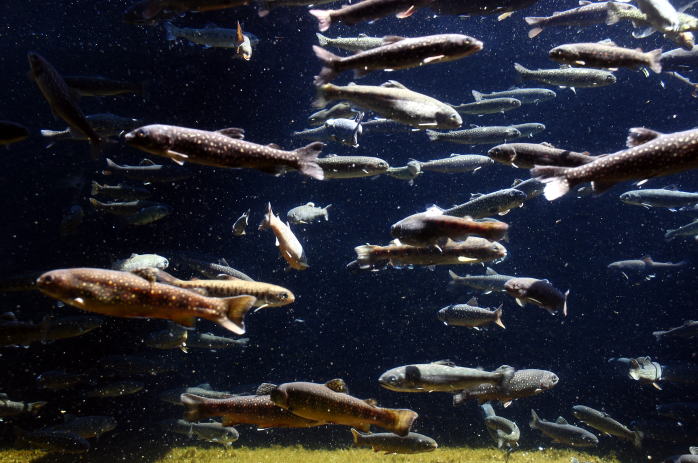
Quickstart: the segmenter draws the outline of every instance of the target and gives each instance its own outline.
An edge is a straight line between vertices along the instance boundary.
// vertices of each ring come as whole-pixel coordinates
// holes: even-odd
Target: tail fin
[[[318,42],[321,47],[326,47],[329,42],[329,38],[319,33],[316,33],[316,36],[318,40]]]
[[[430,141],[435,141],[439,140],[441,134],[439,132],[432,130],[427,129],[426,132],[427,135]]]
[[[471,91],[473,97],[475,101],[480,101],[484,98],[482,98],[482,93],[474,90]]]
[[[312,104],[313,107],[318,108],[323,108],[328,105],[328,101],[332,101],[333,99],[330,93],[335,87],[334,85],[330,84],[325,84],[317,87],[317,92],[316,97]]]
[[[193,394],[185,393],[180,396],[180,401],[185,408],[184,419],[190,422],[197,422],[209,416],[203,412],[203,405],[207,402],[206,398]]]
[[[165,29],[166,33],[166,38],[168,41],[172,41],[176,40],[176,37],[174,33],[174,26],[169,22],[165,22],[163,25]]]
[[[662,73],[661,57],[662,49],[661,49],[656,49],[651,51],[647,53],[649,58],[649,68],[656,73]]]
[[[320,32],[324,32],[328,30],[331,26],[332,20],[331,14],[332,10],[320,10],[312,9],[308,12],[314,16],[318,19],[318,25]]]
[[[253,296],[244,295],[226,298],[222,300],[226,306],[226,313],[219,318],[216,322],[225,328],[236,334],[240,335],[245,333],[244,322],[244,317],[256,302],[257,299]]]
[[[610,2],[607,7],[607,17],[605,21],[606,25],[612,25],[618,23],[621,19],[618,13],[619,9],[613,2]]]
[[[529,421],[529,426],[533,429],[537,429],[538,424],[540,421],[540,420],[536,412],[532,408],[531,412],[532,416],[530,423]]]
[[[392,413],[393,422],[389,429],[396,434],[403,437],[407,435],[413,423],[419,415],[412,410],[406,409],[390,409],[391,415]]]
[[[27,409],[28,412],[34,415],[38,414],[39,410],[47,404],[49,402],[43,401],[36,401],[38,402],[33,402],[28,404]]]
[[[644,435],[644,433],[640,431],[634,431],[633,434],[633,443],[636,448],[641,448],[642,446],[642,442]]]
[[[98,195],[103,186],[93,180],[91,183],[91,195],[94,196]]]
[[[315,85],[322,85],[331,81],[337,76],[337,64],[341,59],[340,57],[328,51],[317,45],[313,45],[313,50],[317,58],[321,60],[323,67],[319,75],[315,76],[314,81]]]
[[[496,309],[494,313],[495,315],[495,324],[496,324],[504,329],[507,329],[501,319],[503,311],[502,312],[502,307],[500,304],[500,307]]]
[[[518,63],[514,63],[514,67],[517,73],[518,73],[523,76],[528,75],[526,74],[530,73],[530,70],[526,68]]]
[[[267,210],[264,216],[263,220],[258,227],[258,230],[264,230],[269,228],[274,214],[270,203],[268,203]]]
[[[564,167],[550,166],[538,166],[530,170],[531,176],[546,184],[544,191],[545,198],[550,201],[554,200],[568,193],[572,185],[565,176],[568,168]]]
[[[45,129],[43,129],[39,131],[43,137],[51,138],[55,137],[57,138],[67,136],[69,136],[70,131],[69,130],[57,131]]]
[[[324,172],[320,166],[316,162],[318,157],[325,145],[320,142],[313,142],[301,148],[294,150],[298,158],[299,167],[298,167],[299,171],[303,174],[319,180],[324,180]]]
[[[660,342],[662,337],[666,332],[667,331],[656,331],[652,333],[655,337],[657,342]]]
[[[456,273],[451,270],[449,270],[449,275],[452,281],[456,281],[463,277],[458,276]]]
[[[100,208],[105,206],[105,203],[103,203],[94,198],[89,198],[89,201],[92,206],[96,209]]]
[[[353,428],[350,429],[350,430],[352,434],[354,446],[359,447],[361,447],[362,440],[362,436],[360,432]]]
[[[665,232],[665,238],[667,241],[671,241],[675,236],[677,229],[670,229]]]

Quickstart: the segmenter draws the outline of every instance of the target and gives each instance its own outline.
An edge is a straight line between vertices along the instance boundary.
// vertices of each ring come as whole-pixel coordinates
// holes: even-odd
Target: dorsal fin
[[[637,128],[630,128],[628,136],[626,142],[626,147],[631,148],[646,143],[664,134],[650,129],[642,127]]]
[[[339,378],[335,378],[325,383],[325,386],[335,392],[342,393],[348,393],[348,388],[344,380]]]
[[[476,297],[474,295],[471,299],[466,302],[467,305],[476,306],[478,306],[478,302]]]
[[[393,80],[390,80],[380,85],[381,87],[388,88],[393,88],[409,90],[404,85],[398,82]]]
[[[490,267],[487,267],[486,271],[486,275],[500,275],[495,270]]]
[[[276,385],[272,383],[261,383],[256,390],[255,395],[268,395],[274,390],[278,387]]]
[[[395,43],[405,39],[406,38],[401,36],[389,35],[391,36],[387,36],[383,37],[383,44],[386,45]]]
[[[230,128],[225,128],[217,130],[216,129],[216,133],[219,133],[233,139],[244,139],[245,130],[242,128],[232,127],[228,127]]]
[[[444,360],[440,360],[432,362],[432,364],[439,365],[454,367],[457,365],[452,361],[448,359],[442,359]]]
[[[558,424],[566,425],[569,423],[561,416],[559,416],[556,420],[555,422]]]
[[[149,159],[145,158],[141,160],[139,164],[141,166],[151,166],[156,165],[156,163]]]
[[[364,399],[364,402],[369,405],[376,407],[378,406],[378,403],[376,399],[370,398],[368,399]]]

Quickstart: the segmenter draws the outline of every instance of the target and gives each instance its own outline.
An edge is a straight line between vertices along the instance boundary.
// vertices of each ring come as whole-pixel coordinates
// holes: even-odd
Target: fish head
[[[483,42],[472,37],[465,35],[459,35],[453,39],[456,47],[463,50],[461,56],[467,56],[474,53],[478,52],[482,50],[484,46]]]
[[[437,450],[438,446],[437,442],[433,439],[426,436],[421,435],[414,441],[415,445],[420,451],[427,452]]]
[[[517,129],[513,127],[510,127],[505,130],[504,134],[504,138],[507,139],[511,139],[518,138],[522,136],[522,133]]]
[[[390,167],[388,162],[383,160],[377,161],[375,166],[377,170],[386,170]]]
[[[63,301],[79,299],[89,295],[92,292],[90,283],[83,278],[83,272],[76,269],[61,269],[47,272],[43,274],[37,279],[36,284],[37,288],[45,294],[52,297]]]
[[[279,289],[279,290],[272,293],[270,299],[271,304],[269,305],[274,305],[278,306],[290,304],[295,302],[295,296],[290,290],[283,288]]]
[[[445,322],[450,311],[452,306],[448,306],[439,310],[437,314],[437,317],[440,321]]]
[[[551,389],[556,386],[559,381],[559,377],[555,374],[551,372],[547,371],[541,375],[539,385],[541,389],[546,390]]]
[[[559,62],[572,62],[577,61],[581,59],[575,47],[568,45],[563,45],[552,48],[549,52],[549,57],[553,60]]]
[[[406,367],[399,367],[387,371],[380,376],[378,380],[379,384],[386,389],[401,392],[406,390],[410,390],[406,375]]]
[[[489,150],[487,154],[492,159],[498,162],[506,164],[511,164],[514,160],[516,156],[516,152],[514,148],[506,144],[502,144],[494,147]]]
[[[32,78],[37,79],[41,77],[46,71],[48,64],[46,60],[42,56],[35,52],[29,52],[27,55],[30,67],[30,71]]]
[[[463,122],[461,117],[461,115],[450,107],[446,110],[436,112],[435,117],[437,124],[437,128],[441,128],[446,129],[446,128],[455,129],[460,128]]]
[[[640,203],[640,199],[638,197],[637,193],[630,191],[624,193],[620,195],[619,199],[623,202],[627,204],[638,204]]]
[[[124,141],[131,146],[155,154],[161,154],[173,147],[174,139],[167,126],[156,124],[136,128],[124,136]]]
[[[507,251],[505,247],[498,242],[494,241],[493,241],[488,245],[489,247],[489,251],[490,253],[498,258],[503,258],[507,256]]]
[[[603,78],[605,84],[608,85],[616,83],[616,79],[617,80],[614,74],[610,72],[609,72],[604,76],[604,80]]]
[[[270,392],[270,400],[279,407],[287,409],[289,406],[289,396],[287,392],[283,388],[277,387]]]
[[[421,172],[421,163],[418,161],[414,160],[407,162],[408,171],[409,171],[411,175],[415,176],[420,174]]]
[[[515,189],[510,189],[507,193],[507,195],[512,202],[515,203],[523,203],[526,199],[526,194],[519,190]]]

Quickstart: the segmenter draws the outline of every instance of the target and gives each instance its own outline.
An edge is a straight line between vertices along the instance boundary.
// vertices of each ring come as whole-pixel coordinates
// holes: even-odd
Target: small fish
[[[546,370],[534,369],[515,370],[513,377],[505,381],[501,385],[493,384],[484,384],[473,388],[467,389],[453,397],[453,405],[459,405],[470,399],[475,399],[481,404],[488,401],[499,400],[506,408],[515,399],[537,395],[554,387],[558,384],[559,380],[558,376],[552,372]]]
[[[384,454],[413,454],[434,451],[438,446],[435,440],[427,436],[421,434],[410,432],[405,437],[398,436],[392,433],[373,433],[365,434],[351,428],[353,439],[353,443],[355,447],[371,448],[376,452],[384,452]]]
[[[563,26],[580,27],[606,23],[608,13],[608,6],[610,2],[594,2],[582,0],[579,7],[568,10],[553,13],[550,17],[525,17],[524,19],[527,24],[532,27],[528,33],[528,38],[533,38],[539,35],[545,29],[549,27],[558,27]]]
[[[173,323],[169,328],[162,330],[149,333],[144,339],[144,343],[149,347],[164,350],[179,349],[187,353],[189,330],[188,332],[185,328]]]
[[[279,252],[284,259],[288,264],[288,269],[303,270],[308,268],[307,258],[304,250],[300,242],[290,228],[288,224],[284,224],[273,212],[269,202],[264,219],[259,227],[260,230],[271,229],[276,238],[275,245],[279,248]]]
[[[526,200],[530,200],[543,194],[545,186],[545,184],[541,182],[534,178],[531,178],[524,181],[520,179],[515,179],[511,187],[520,190],[526,195]]]
[[[63,423],[42,429],[42,431],[61,432],[73,433],[85,439],[96,438],[115,429],[118,423],[113,417],[107,416],[77,416],[69,414],[65,414]]]
[[[208,26],[201,29],[176,27],[167,21],[164,25],[167,35],[167,40],[172,41],[178,38],[183,38],[191,42],[202,45],[206,48],[232,48],[236,50],[236,55],[246,60],[251,60],[252,48],[251,38],[243,34],[239,21],[237,24],[237,28],[231,29]]]
[[[594,160],[594,157],[590,156],[588,152],[581,153],[553,147],[550,143],[545,142],[540,144],[528,143],[507,143],[496,146],[488,151],[488,156],[492,159],[503,164],[519,168],[530,169],[537,165],[551,165],[565,167],[574,167],[585,164]]]
[[[376,157],[362,156],[342,156],[330,155],[316,160],[322,169],[326,179],[342,179],[353,178],[372,177],[384,173],[388,170],[389,166],[388,162],[382,159]]]
[[[627,204],[640,205],[646,207],[662,207],[672,209],[698,204],[698,193],[679,191],[675,189],[661,188],[663,189],[656,189],[634,190],[626,192],[620,195],[620,200]]]
[[[631,5],[614,2],[609,2],[606,24],[610,25],[615,24],[624,19],[630,21],[635,28],[645,28],[632,32],[634,38],[644,38],[649,36],[658,31],[685,50],[690,51],[695,44],[695,38],[691,31],[698,30],[698,19],[694,16],[681,12],[676,17],[676,24],[672,26],[672,30],[665,30],[665,23],[654,15],[644,13],[642,10]]]
[[[121,271],[130,272],[148,267],[152,267],[164,270],[168,268],[169,262],[167,258],[156,254],[138,254],[132,253],[129,258],[114,261],[112,264],[112,269]]]
[[[172,212],[172,208],[165,204],[158,204],[143,208],[135,213],[124,218],[125,222],[131,225],[146,225],[160,220],[167,216]]]
[[[547,101],[556,98],[557,94],[553,90],[540,88],[515,88],[515,87],[508,90],[493,92],[485,94],[474,90],[472,92],[473,97],[477,101],[485,99],[504,98],[511,98],[519,100],[523,104],[536,104],[543,101]]]
[[[315,206],[313,202],[309,202],[304,205],[295,207],[288,211],[287,215],[287,219],[290,223],[299,224],[304,224],[316,222],[324,218],[325,222],[329,220],[328,210],[331,206],[331,204],[324,207],[324,208]]]
[[[99,113],[85,116],[92,129],[103,139],[107,139],[118,136],[123,133],[130,131],[142,125],[142,121],[138,119],[119,116],[111,113]],[[88,140],[88,137],[82,132],[72,127],[68,127],[61,131],[44,129],[40,131],[42,136],[49,139],[52,143],[59,140]]]
[[[518,138],[522,136],[521,132],[515,128],[508,126],[489,126],[485,127],[477,127],[462,130],[445,132],[437,132],[433,130],[425,130],[430,141],[435,141],[474,145],[477,144],[492,144],[506,142],[506,140]]]
[[[147,188],[135,185],[121,183],[116,185],[101,184],[95,181],[92,181],[91,186],[91,196],[103,196],[120,201],[129,201],[147,199],[151,196],[151,192]]]
[[[43,401],[31,402],[11,401],[7,395],[8,394],[0,393],[0,417],[9,417],[27,414],[32,415],[37,415],[40,411],[48,402]]]
[[[596,69],[587,68],[583,69],[577,68],[542,69],[536,70],[530,70],[519,64],[514,64],[515,69],[523,79],[531,80],[535,80],[542,83],[554,86],[574,88],[594,88],[615,84],[616,78],[612,72]]]
[[[406,18],[410,16],[418,9],[429,4],[435,0],[363,0],[357,3],[344,6],[337,10],[322,10],[312,9],[308,12],[318,19],[320,33],[329,29],[332,23],[341,22],[348,25],[354,25],[363,22],[374,21],[393,14],[399,19]]]
[[[61,370],[51,370],[42,373],[36,377],[36,383],[39,388],[53,391],[66,390],[71,389],[88,381],[88,375],[85,373],[71,373]]]
[[[447,360],[424,364],[417,364],[407,365],[391,369],[385,372],[379,377],[378,381],[381,386],[389,390],[399,392],[456,392],[478,386],[482,384],[501,384],[512,377],[514,373],[514,368],[504,365],[491,372],[473,368],[460,367]]]
[[[459,114],[450,106],[436,99],[409,89],[396,81],[389,81],[380,86],[352,85],[341,87],[330,84],[325,84],[317,87],[318,97],[314,103],[315,107],[324,107],[328,101],[339,100],[346,100],[358,107],[374,112],[380,116],[420,129],[429,127],[440,129],[454,129],[461,126],[462,120]]]
[[[492,160],[486,156],[471,154],[460,154],[452,153],[449,157],[441,159],[432,160],[423,162],[419,162],[420,170],[425,171],[430,171],[442,173],[458,173],[475,172],[482,168],[493,164]]]
[[[353,108],[349,103],[344,102],[340,102],[327,109],[320,110],[312,114],[308,118],[308,123],[312,126],[320,126],[330,119],[339,119],[343,118],[348,119],[354,119],[359,112]]]
[[[234,339],[221,336],[217,336],[210,333],[206,333],[192,332],[187,340],[187,347],[198,349],[204,349],[215,350],[237,348],[245,348],[249,343],[249,338]],[[195,393],[195,391],[189,391]]]
[[[616,436],[634,443],[635,447],[640,448],[642,444],[642,433],[638,431],[632,431],[627,427],[610,417],[608,414],[583,405],[575,405],[572,412],[575,417],[589,426],[605,434]]]
[[[546,126],[541,123],[525,123],[521,124],[517,124],[509,126],[519,131],[521,135],[519,138],[531,138],[536,134],[546,130]]]
[[[146,200],[141,200],[122,202],[103,202],[93,198],[89,198],[89,202],[93,207],[97,211],[119,216],[130,216],[138,213],[145,208],[151,207],[160,204],[154,201]]]
[[[240,135],[239,130],[227,129],[226,133],[232,132],[232,136],[221,133],[174,126],[156,124],[139,128],[125,135],[125,143],[144,151],[171,159],[179,164],[188,162],[217,167],[232,168],[247,167],[278,175],[286,168],[298,169],[302,173],[318,180],[323,180],[322,170],[315,162],[324,145],[318,141],[293,151],[285,151],[274,145],[261,145],[231,137]]]
[[[532,418],[529,424],[532,429],[538,429],[545,435],[551,438],[555,442],[570,445],[576,447],[581,447],[596,446],[598,443],[598,438],[588,431],[582,428],[568,424],[564,418],[560,417],[554,422],[551,422],[540,419],[534,410],[531,410]]]
[[[662,69],[660,60],[662,49],[656,49],[645,53],[640,49],[623,48],[610,41],[594,43],[573,43],[560,45],[550,50],[549,57],[554,61],[575,66],[598,68],[612,68],[627,67],[634,68],[644,65],[656,73],[661,73]]]
[[[29,133],[28,129],[20,124],[10,121],[0,120],[0,145],[8,145],[22,141],[29,137]]]
[[[152,183],[168,183],[190,178],[193,174],[193,172],[185,168],[179,166],[171,165],[166,166],[157,164],[150,160],[146,159],[142,160],[139,165],[119,165],[107,158],[107,168],[101,171],[103,175],[110,175],[121,176],[131,180]]]
[[[39,430],[38,431],[28,432],[17,430],[18,437],[18,441],[28,444],[30,447],[51,452],[66,454],[78,454],[87,452],[90,448],[90,444],[87,440],[76,434],[71,432],[63,432]]]
[[[505,215],[511,210],[518,207],[522,207],[523,203],[527,199],[524,193],[514,188],[508,188],[485,194],[471,194],[471,200],[443,211],[443,215],[450,215],[458,217],[470,217],[474,219],[480,219],[494,215]]]
[[[393,36],[385,37],[383,45],[369,50],[357,52],[353,55],[346,57],[340,57],[318,46],[313,46],[313,50],[324,66],[314,81],[315,85],[322,85],[331,81],[339,74],[348,70],[354,70],[355,78],[360,78],[375,70],[386,70],[407,69],[428,64],[454,61],[471,55],[483,49],[482,42],[469,36],[458,34],[441,34],[420,37],[408,38]]]
[[[161,421],[159,424],[165,431],[177,433],[191,438],[193,437],[202,441],[216,443],[226,446],[230,446],[239,439],[239,433],[234,427],[227,427],[220,423],[214,422],[192,423],[182,419]]]
[[[615,153],[597,157],[594,161],[578,167],[565,167],[543,166],[532,169],[531,176],[546,183],[544,195],[551,201],[565,195],[570,189],[583,182],[592,182],[592,187],[595,193],[602,193],[621,181],[640,180],[677,173],[698,167],[698,128],[685,131],[665,134],[644,128],[631,128],[626,143],[629,148]]]
[[[84,335],[94,330],[103,326],[105,322],[105,318],[94,316],[73,316],[50,318],[46,320],[46,325],[43,332],[43,341],[47,342],[76,337]]]
[[[695,237],[698,236],[698,219],[690,223],[680,227],[676,229],[670,229],[666,230],[665,235],[665,239],[670,240],[678,236],[691,236]]]
[[[473,297],[465,304],[458,304],[445,307],[439,310],[437,315],[439,320],[450,326],[462,326],[479,329],[479,327],[494,323],[502,328],[506,328],[501,319],[502,313],[502,306],[494,310],[491,310],[478,306],[477,298]]]
[[[681,48],[675,49],[667,51],[661,54],[660,58],[660,62],[664,71],[680,71],[694,69],[698,66],[698,47],[687,50]]]
[[[256,300],[253,296],[241,296],[222,299],[209,298],[196,293],[168,285],[153,282],[132,273],[90,268],[76,268],[50,271],[40,276],[37,281],[38,288],[45,294],[72,306],[88,311],[116,317],[133,318],[161,318],[173,321],[187,327],[194,327],[196,317],[208,319],[237,334],[244,334],[244,317]]]
[[[484,420],[486,428],[497,444],[498,448],[502,448],[505,444],[509,450],[519,446],[518,441],[520,438],[520,431],[516,423],[503,417],[492,414],[491,416],[486,416]],[[481,406],[484,407],[489,404],[485,404]]]
[[[690,320],[686,320],[683,325],[665,330],[661,331],[657,331],[653,332],[653,334],[658,342],[666,338],[692,338],[698,336],[698,321]]]
[[[358,138],[363,132],[363,128],[359,120],[364,116],[362,112],[353,119],[327,119],[322,126],[300,131],[294,131],[291,135],[295,138],[300,138],[318,141],[331,141],[354,147],[359,147]]]
[[[412,425],[418,416],[416,412],[406,409],[392,409],[378,407],[373,400],[365,401],[354,397],[348,394],[346,386],[342,380],[333,380],[323,384],[300,382],[284,383],[270,390],[270,399],[277,405],[301,417],[316,421],[351,426],[366,432],[374,425],[385,429],[399,436],[407,436]]]
[[[488,266],[484,275],[473,275],[459,276],[454,272],[449,270],[449,275],[451,278],[450,284],[467,286],[481,291],[485,294],[489,294],[492,292],[506,292],[504,287],[505,283],[515,277],[508,275],[499,274]]]
[[[677,11],[668,0],[638,0],[637,3],[639,8],[647,17],[649,22],[660,32],[676,32],[679,27],[679,16]]]
[[[121,381],[98,386],[86,393],[86,397],[95,398],[113,398],[136,394],[144,389],[145,385],[143,383],[136,381]]]
[[[339,37],[333,38],[327,37],[319,33],[315,33],[319,44],[322,48],[329,47],[333,47],[352,52],[364,51],[384,45],[385,43],[383,38],[375,37],[370,37],[365,34],[360,34],[356,37]]]
[[[504,288],[510,295],[516,299],[517,304],[523,307],[527,303],[532,303],[547,310],[552,314],[557,311],[562,311],[563,315],[567,317],[567,299],[569,290],[564,294],[551,285],[548,280],[543,280],[532,278],[521,278],[517,277],[510,280],[505,283]]]
[[[686,261],[676,263],[666,262],[655,262],[650,256],[646,256],[641,259],[623,260],[610,263],[607,267],[613,270],[617,270],[622,272],[651,273],[657,270],[677,269],[685,266],[689,263]]]
[[[468,217],[463,218],[445,215],[437,208],[431,208],[424,212],[411,215],[397,222],[391,226],[391,235],[405,244],[413,246],[425,246],[441,244],[445,243],[448,239],[456,241],[464,239],[469,236],[476,235],[491,241],[499,241],[505,237],[509,226],[501,221],[487,221],[477,222]]]
[[[249,216],[252,209],[249,209],[239,217],[234,223],[232,227],[232,234],[235,236],[242,236],[246,234],[246,228],[249,222]]]
[[[479,99],[472,103],[468,103],[459,105],[454,105],[453,108],[461,114],[478,115],[503,113],[521,107],[522,103],[520,100],[513,98],[490,98],[486,99]]]
[[[80,96],[98,97],[105,96],[114,96],[124,94],[140,94],[144,93],[144,83],[136,83],[125,81],[111,79],[101,76],[65,76],[64,79],[67,85],[72,89]]]

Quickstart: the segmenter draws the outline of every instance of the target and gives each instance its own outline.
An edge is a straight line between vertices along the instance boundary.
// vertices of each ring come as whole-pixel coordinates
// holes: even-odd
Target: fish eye
[[[282,300],[286,300],[288,297],[288,295],[286,293],[282,292],[277,294],[277,298],[278,298]]]

